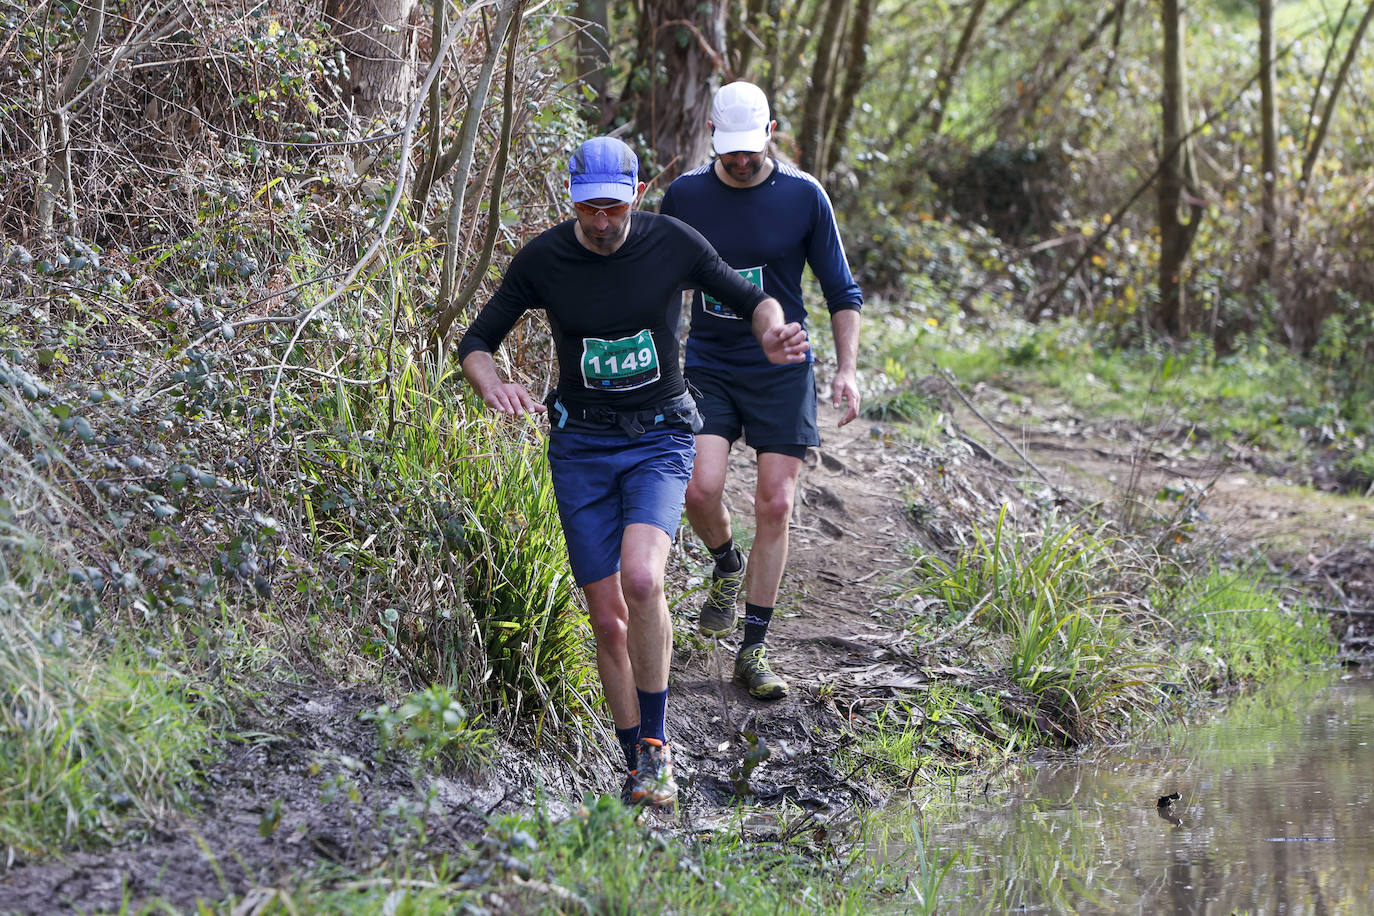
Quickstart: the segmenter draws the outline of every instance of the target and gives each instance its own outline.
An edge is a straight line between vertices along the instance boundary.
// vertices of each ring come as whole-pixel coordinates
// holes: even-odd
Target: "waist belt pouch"
[[[694,433],[700,431],[704,422],[690,393],[684,392],[655,409],[620,412],[607,408],[582,408],[562,404],[555,388],[547,394],[543,402],[549,410],[551,427],[561,429],[605,432],[617,428],[630,439],[637,439],[650,428],[661,424],[687,429]]]
[[[685,427],[695,434],[703,428],[704,420],[697,408],[695,401],[689,392],[685,392],[667,402],[662,411],[666,421]]]
[[[617,424],[629,438],[635,439],[643,435],[648,428],[661,425],[687,429],[694,434],[704,427],[704,421],[697,408],[694,400],[689,393],[685,391],[654,409],[618,414],[616,418]]]

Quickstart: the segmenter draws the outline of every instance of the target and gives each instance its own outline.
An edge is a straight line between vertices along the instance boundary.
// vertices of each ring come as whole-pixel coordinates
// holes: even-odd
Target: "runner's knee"
[[[633,604],[641,604],[657,600],[663,593],[662,579],[648,565],[638,567],[623,567],[621,573],[621,585],[626,601]]]
[[[703,484],[695,477],[689,482],[685,496],[685,505],[689,511],[695,513],[709,510],[721,502],[722,489]]]
[[[779,488],[762,490],[756,494],[754,510],[756,526],[767,526],[778,527],[788,524],[792,510],[792,490]]]
[[[594,611],[589,614],[590,623],[598,645],[601,649],[614,649],[626,645],[627,619],[623,614],[615,610],[608,609],[598,612]]]

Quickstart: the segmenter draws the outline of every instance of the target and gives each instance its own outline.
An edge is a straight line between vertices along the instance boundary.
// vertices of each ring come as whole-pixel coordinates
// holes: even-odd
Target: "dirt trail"
[[[749,789],[761,804],[789,797],[809,807],[830,807],[868,791],[831,769],[830,758],[844,731],[846,719],[866,693],[876,699],[927,679],[902,634],[899,591],[901,572],[913,563],[909,548],[920,534],[910,517],[908,490],[922,480],[924,468],[883,430],[862,419],[837,430],[838,414],[825,406],[821,416],[824,447],[812,450],[799,482],[788,566],[768,640],[774,668],[790,682],[790,695],[778,701],[760,702],[730,680],[739,633],[717,643],[695,635],[694,615],[703,593],[688,594],[674,620],[679,632],[673,670],[670,723],[678,749],[685,808],[714,808],[732,800],[741,762],[750,748],[741,734],[753,733],[763,740],[771,756],[748,780]],[[735,447],[726,495],[738,528],[752,528],[752,501],[756,477],[752,450]],[[706,556],[685,533],[689,552],[699,560],[695,586],[707,570]]]

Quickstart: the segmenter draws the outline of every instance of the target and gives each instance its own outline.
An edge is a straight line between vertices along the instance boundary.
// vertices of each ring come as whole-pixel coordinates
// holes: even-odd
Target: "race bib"
[[[584,384],[589,388],[600,390],[630,390],[650,384],[660,379],[659,362],[651,332],[646,329],[633,336],[614,340],[584,338],[581,365]]]
[[[744,320],[737,314],[728,308],[721,302],[703,292],[703,305],[705,313],[719,318],[739,320]],[[738,269],[738,273],[743,277],[761,288],[763,287],[763,266]]]

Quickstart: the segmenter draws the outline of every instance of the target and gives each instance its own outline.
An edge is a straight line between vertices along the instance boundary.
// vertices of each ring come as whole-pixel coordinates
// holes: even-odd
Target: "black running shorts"
[[[817,421],[817,399],[812,362],[763,368],[720,370],[696,367],[687,370],[687,378],[705,422],[698,435],[718,435],[732,443],[743,435],[746,444],[759,452],[774,452],[803,458],[807,447],[820,445]]]

